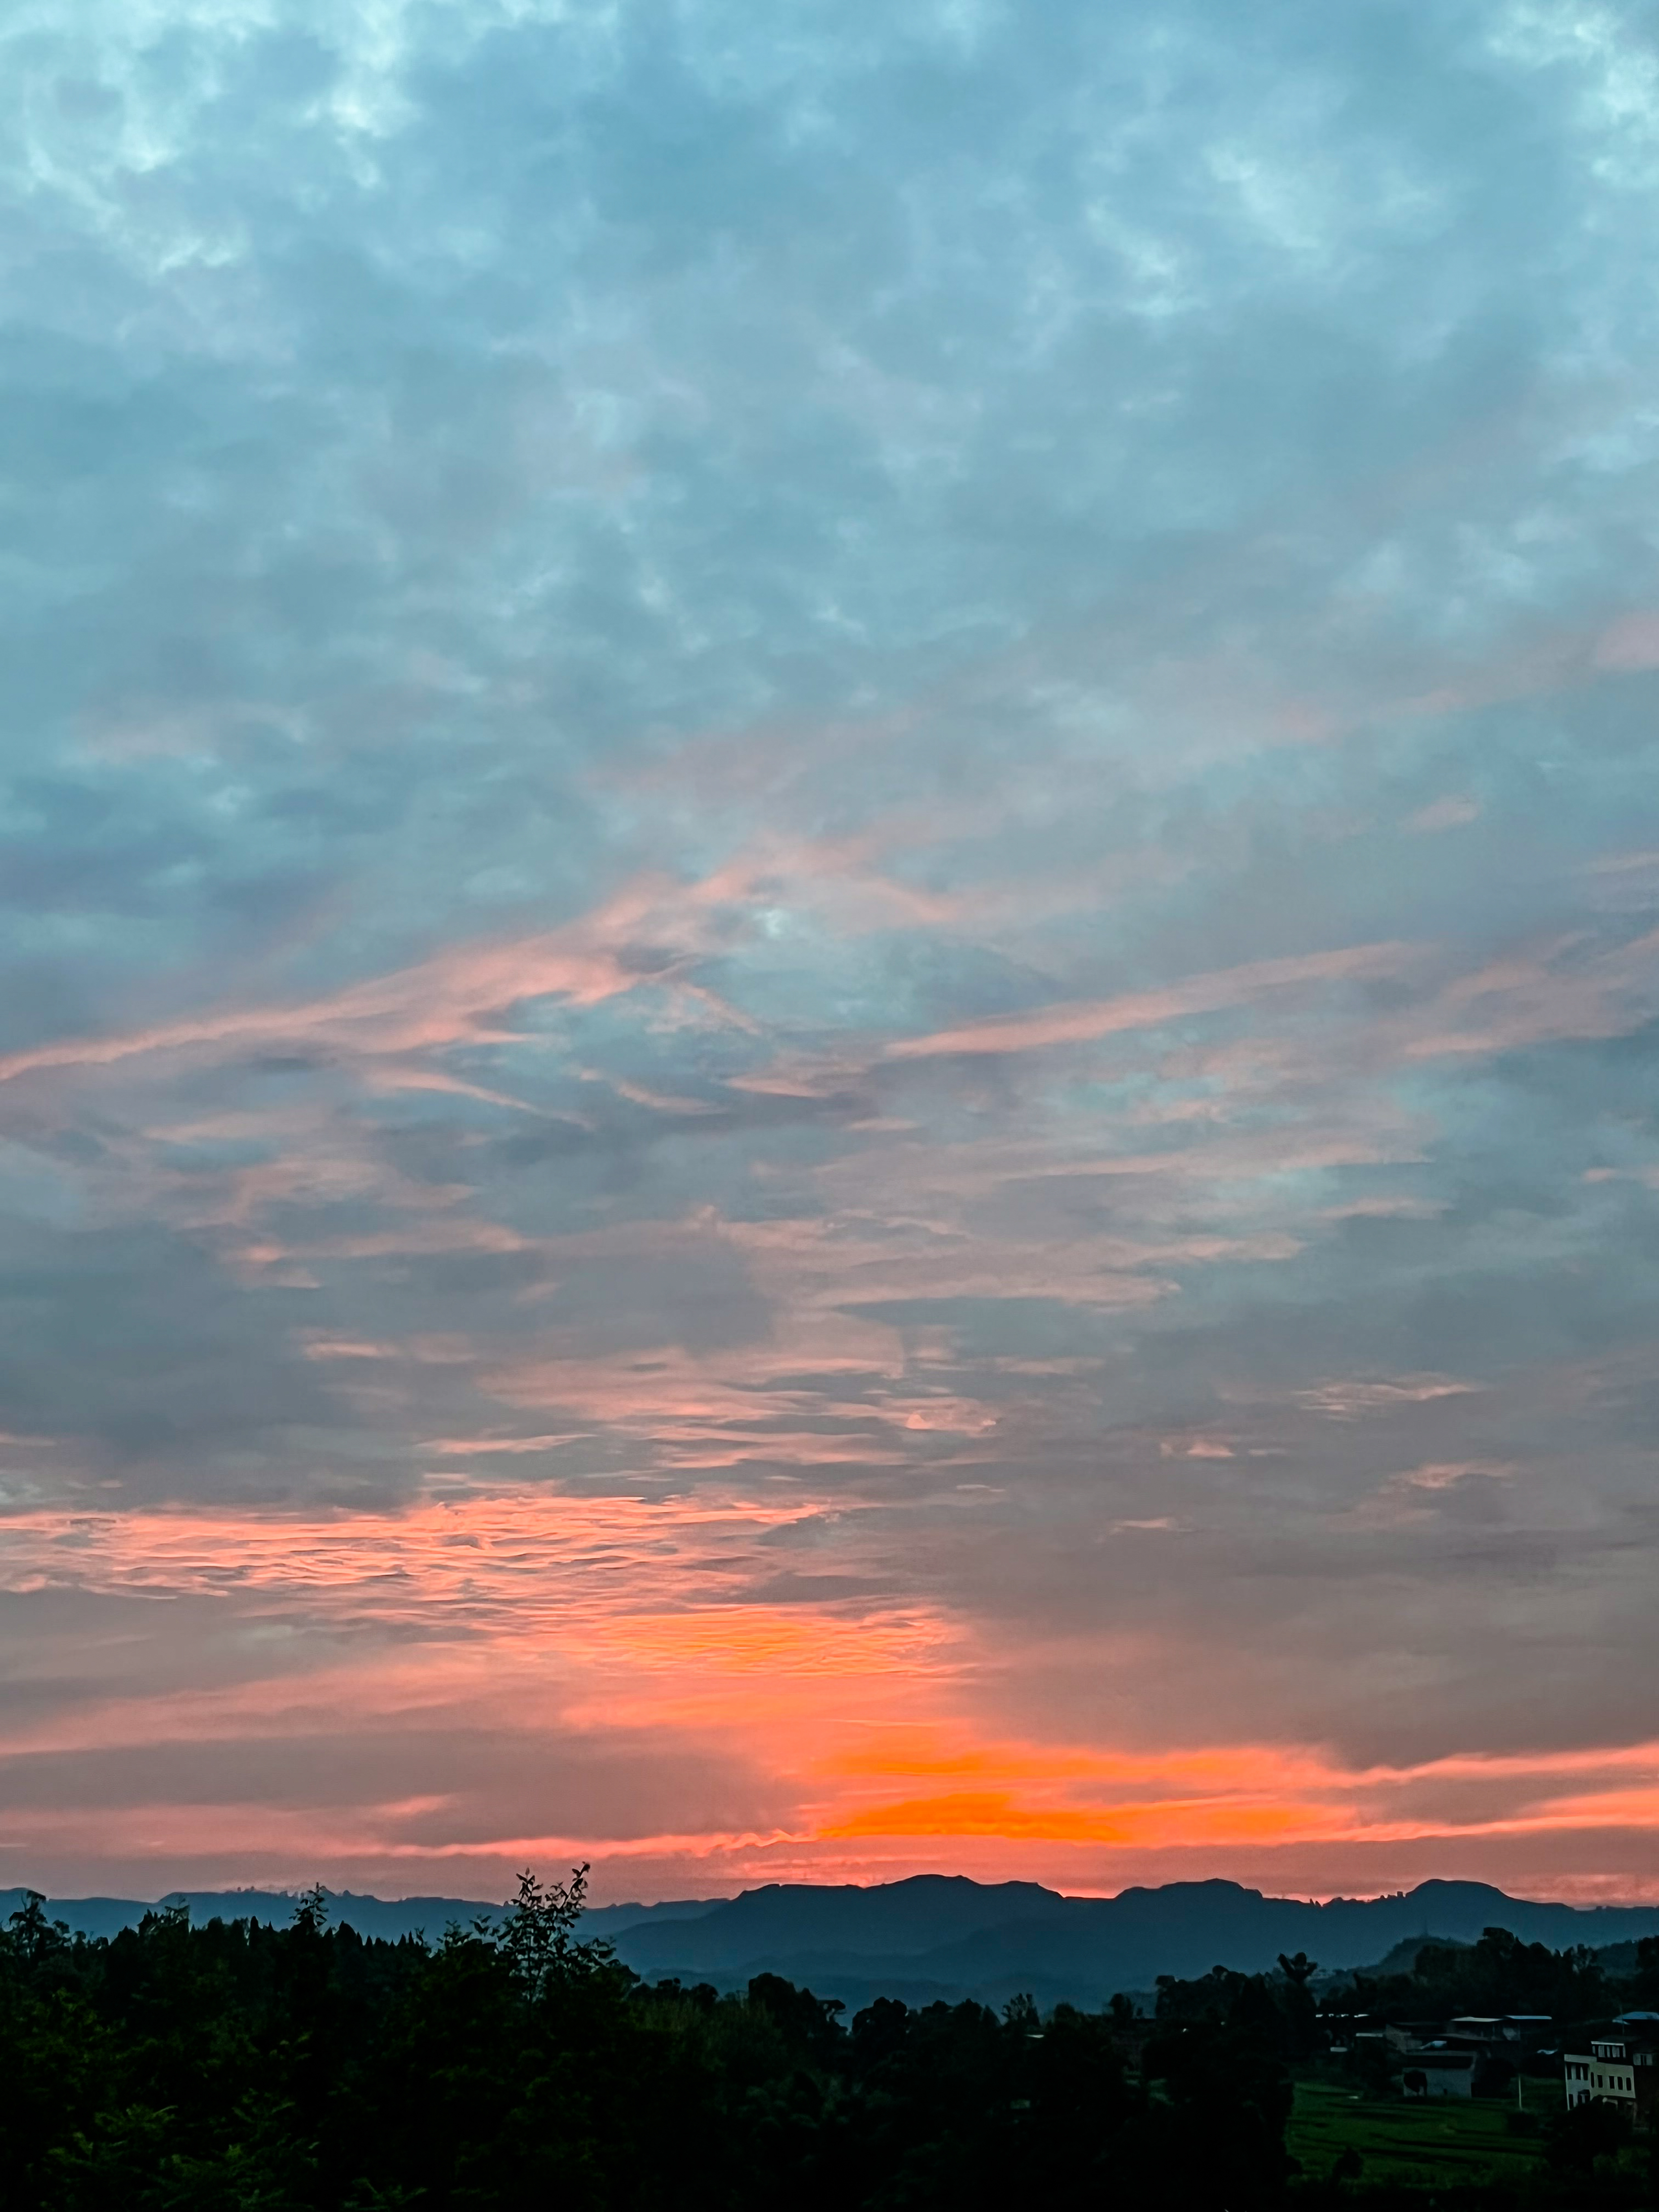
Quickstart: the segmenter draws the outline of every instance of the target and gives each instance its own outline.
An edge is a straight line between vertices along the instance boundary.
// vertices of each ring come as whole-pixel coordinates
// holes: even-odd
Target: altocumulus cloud
[[[1659,1275],[1659,762],[1652,210],[1659,181],[1659,52],[1643,10],[1577,0],[1269,6],[331,4],[272,0],[21,0],[0,32],[6,716],[0,799],[7,988],[0,1000],[1,1879],[143,1884],[246,1876],[493,1885],[527,1853],[592,1852],[611,1888],[947,1864],[1103,1885],[1182,1869],[1328,1890],[1463,1870],[1590,1893],[1652,1882],[1653,1322]]]

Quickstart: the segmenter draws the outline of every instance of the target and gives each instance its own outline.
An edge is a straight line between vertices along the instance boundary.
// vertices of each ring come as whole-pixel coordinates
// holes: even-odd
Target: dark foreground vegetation
[[[160,1911],[111,1940],[72,1940],[32,1902],[0,1936],[0,2203],[9,2212],[344,2212],[416,2205],[424,2212],[860,2212],[1096,2206],[1230,2212],[1359,2203],[1484,2212],[1646,2204],[1653,2177],[1596,2119],[1564,2114],[1512,2168],[1426,2193],[1365,2178],[1350,2149],[1324,2171],[1300,2171],[1286,2148],[1293,2072],[1333,2066],[1300,1959],[1275,1977],[1224,1974],[1162,1985],[1152,2021],[1121,1998],[1104,2014],[939,2004],[919,2011],[882,1999],[843,2023],[839,2005],[764,1974],[739,1996],[638,1982],[599,1945],[578,1940],[582,1876],[544,1892],[528,1877],[501,1928],[450,1929],[437,1941],[364,1942],[349,1927],[329,1928],[320,1892],[283,1929]],[[1493,1965],[1427,1960],[1442,1979]],[[1579,1960],[1572,2001],[1593,1996]]]

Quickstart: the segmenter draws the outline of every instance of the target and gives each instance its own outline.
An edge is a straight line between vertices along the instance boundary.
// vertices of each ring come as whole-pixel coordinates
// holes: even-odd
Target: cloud
[[[0,1840],[18,1879],[507,1878],[519,1848],[592,1854],[660,1888],[939,1863],[1100,1886],[1181,1869],[1348,1888],[1462,1870],[1600,1893],[1650,1882],[1651,1466],[1659,890],[1647,285],[1655,145],[1652,54],[1619,10],[1237,10],[802,7],[784,24],[724,6],[376,8],[26,0],[0,30],[20,125],[0,164],[7,226],[8,736],[0,777],[0,1549],[16,1787]]]
[[[1451,794],[1419,808],[1408,817],[1407,827],[1419,833],[1436,833],[1468,824],[1479,818],[1480,812],[1479,803],[1468,796]]]
[[[949,1054],[1002,1053],[1066,1043],[1091,1042],[1126,1030],[1164,1027],[1184,1017],[1216,1012],[1311,982],[1339,981],[1397,973],[1411,958],[1409,947],[1384,944],[1256,963],[1243,969],[1190,980],[1164,992],[1132,994],[1091,1005],[1063,1006],[1028,1015],[1007,1016],[967,1028],[900,1042],[887,1048],[890,1057],[905,1059]]]
[[[1364,1763],[1310,1745],[1222,1740],[1134,1748],[988,1732],[972,1692],[988,1655],[965,1626],[906,1603],[737,1601],[767,1540],[806,1525],[800,1510],[730,1496],[698,1502],[576,1501],[525,1490],[456,1496],[397,1519],[364,1514],[296,1528],[257,1516],[94,1513],[64,1524],[38,1514],[11,1524],[7,1583],[58,1609],[31,1622],[36,1653],[126,1651],[118,1669],[87,1666],[11,1716],[1,1748],[0,1853],[21,1866],[48,1837],[76,1863],[112,1842],[140,1881],[218,1863],[252,1879],[291,1879],[319,1844],[362,1879],[501,1882],[514,1850],[606,1849],[617,1870],[654,1854],[729,1880],[874,1851],[856,1863],[895,1870],[975,1838],[1042,1855],[1075,1877],[1076,1850],[1104,1850],[1173,1869],[1213,1850],[1394,1849],[1592,1829],[1638,1818],[1655,1747],[1645,1741]],[[240,1655],[210,1687],[179,1662],[203,1642]],[[662,1561],[681,1567],[667,1606]]]
[[[1609,625],[1596,642],[1595,658],[1597,666],[1619,671],[1644,671],[1659,665],[1659,617],[1651,612],[1638,612],[1625,615]]]

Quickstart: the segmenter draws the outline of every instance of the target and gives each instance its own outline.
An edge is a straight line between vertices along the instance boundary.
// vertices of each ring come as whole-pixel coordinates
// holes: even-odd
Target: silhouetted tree
[[[1300,1950],[1292,1956],[1279,1954],[1278,1963],[1285,1984],[1282,1995],[1286,2026],[1286,2048],[1292,2059],[1308,2058],[1319,2046],[1317,2012],[1310,1985],[1318,1965]]]

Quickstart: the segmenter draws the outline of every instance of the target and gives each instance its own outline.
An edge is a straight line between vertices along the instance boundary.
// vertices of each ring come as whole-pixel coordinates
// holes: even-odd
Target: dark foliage
[[[1320,2181],[1299,2181],[1284,2148],[1291,2094],[1286,2064],[1317,2040],[1310,1962],[1298,1953],[1270,1978],[1215,1970],[1194,1982],[1161,1982],[1153,2021],[1121,1998],[1100,2015],[1017,1998],[1002,2009],[878,2000],[846,2022],[841,2004],[763,1974],[739,1996],[665,1981],[647,1988],[580,1931],[585,1869],[564,1886],[526,1878],[503,1923],[450,1928],[439,1940],[364,1941],[349,1926],[330,1927],[321,1892],[303,1899],[287,1929],[158,1911],[112,1940],[71,1939],[32,1900],[0,1936],[0,2212],[989,2212],[1015,2203],[1177,2212],[1251,2212],[1372,2197],[1353,2160]],[[1537,2203],[1587,2203],[1607,2179],[1606,2119],[1571,2118],[1548,2135]],[[1574,1958],[1548,1966],[1506,1937],[1457,1972],[1505,1993],[1565,1975],[1577,1995],[1589,1970]],[[1501,2192],[1468,2200],[1499,2212]]]
[[[1598,2160],[1615,2156],[1628,2138],[1630,2126],[1623,2112],[1610,2103],[1599,2099],[1568,2107],[1554,2118],[1547,2131],[1544,2154],[1552,2166],[1569,2173],[1587,2174],[1594,2169]]]
[[[1563,2022],[1592,2017],[1607,2009],[1613,1994],[1596,1953],[1583,1947],[1554,1952],[1541,1943],[1527,1944],[1503,1928],[1488,1928],[1474,1945],[1425,1942],[1418,1951],[1410,1974],[1359,1975],[1330,2002],[1336,2007],[1379,2012],[1483,2014],[1535,2014]],[[1651,1944],[1659,1971],[1659,1942],[1647,1938],[1638,1949],[1645,1954]],[[1640,1984],[1620,1991],[1627,2000],[1637,1996]]]

